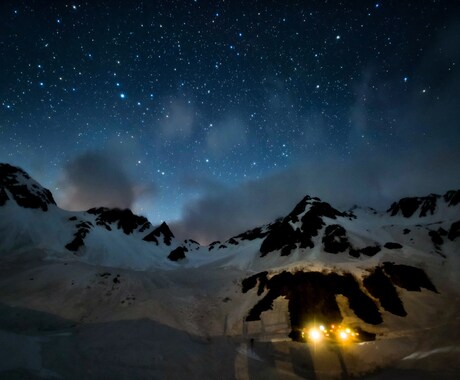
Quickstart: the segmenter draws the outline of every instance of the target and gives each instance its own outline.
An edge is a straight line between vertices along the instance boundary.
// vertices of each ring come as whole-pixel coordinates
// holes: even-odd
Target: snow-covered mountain
[[[0,164],[0,346],[9,348],[0,356],[0,377],[9,378],[264,378],[340,378],[365,375],[377,378],[458,378],[460,366],[453,360],[460,350],[459,290],[460,278],[460,190],[449,191],[444,194],[400,199],[385,212],[356,207],[351,210],[339,210],[317,198],[306,196],[284,217],[221,242],[201,246],[192,240],[178,241],[166,223],[154,227],[146,218],[126,210],[94,208],[84,212],[70,212],[58,208],[51,194],[22,170],[7,164]],[[309,328],[314,328],[321,341],[311,338]]]

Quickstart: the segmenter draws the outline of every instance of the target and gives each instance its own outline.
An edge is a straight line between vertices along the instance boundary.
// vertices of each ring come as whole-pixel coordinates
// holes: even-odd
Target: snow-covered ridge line
[[[68,212],[57,207],[50,191],[42,187],[23,170],[7,164],[0,164],[0,211],[2,215],[0,226],[6,237],[0,241],[0,252],[16,253],[39,247],[51,253],[53,257],[68,258],[93,264],[144,270],[158,268],[195,267],[212,263],[254,270],[287,267],[319,260],[325,263],[355,263],[361,261],[377,261],[389,255],[424,254],[445,257],[444,245],[456,240],[460,234],[460,190],[451,190],[442,195],[431,194],[425,197],[404,198],[392,204],[387,213],[379,213],[374,210],[358,208],[348,211],[341,211],[315,197],[305,196],[288,215],[269,224],[247,231],[222,242],[214,242],[205,248],[192,240],[178,241],[165,222],[155,228],[145,217],[133,214],[131,210],[110,209],[101,207],[82,212]]]

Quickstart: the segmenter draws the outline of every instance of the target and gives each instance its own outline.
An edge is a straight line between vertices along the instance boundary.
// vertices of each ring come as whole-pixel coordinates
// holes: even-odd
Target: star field
[[[445,89],[448,82],[458,78],[458,39],[452,30],[458,22],[459,4],[453,1],[311,1],[307,2],[241,1],[4,1],[0,4],[0,67],[0,160],[22,166],[60,197],[63,169],[85,152],[101,151],[116,159],[137,186],[155,187],[151,197],[139,197],[134,207],[153,221],[180,219],[185,206],[203,196],[203,184],[232,189],[251,181],[257,181],[326,156],[340,162],[371,156],[384,158],[438,139],[439,127],[426,118],[420,123],[414,116],[419,108],[443,106],[455,101]],[[448,149],[455,150],[456,129],[448,124]]]

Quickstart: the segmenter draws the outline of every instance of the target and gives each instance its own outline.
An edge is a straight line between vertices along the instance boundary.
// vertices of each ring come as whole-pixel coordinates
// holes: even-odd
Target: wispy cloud
[[[207,136],[207,145],[212,154],[217,157],[221,157],[234,149],[242,147],[246,142],[246,128],[244,123],[239,119],[234,117],[232,118],[228,118],[221,122],[210,130]]]
[[[175,138],[184,139],[190,137],[193,132],[194,120],[194,112],[191,106],[180,100],[175,99],[170,101],[165,114],[159,124],[161,135],[162,137],[170,139],[177,139]]]
[[[61,192],[58,201],[63,208],[70,210],[86,210],[92,207],[98,207],[102,206],[107,207],[132,208],[136,200],[142,197],[154,195],[155,191],[153,184],[144,184],[133,181],[123,166],[118,156],[114,152],[104,151],[88,151],[76,157],[64,167],[63,173],[63,177],[60,181]]]

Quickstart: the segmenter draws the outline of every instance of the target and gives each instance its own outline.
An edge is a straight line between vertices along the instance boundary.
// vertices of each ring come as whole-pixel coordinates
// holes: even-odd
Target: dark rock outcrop
[[[12,196],[15,202],[20,206],[26,208],[40,209],[44,211],[48,210],[50,205],[56,205],[56,204],[50,191],[41,186],[29,176],[26,172],[19,168],[6,164],[0,164],[0,206],[4,205],[10,198],[8,193]]]
[[[313,237],[317,236],[319,231],[325,224],[323,217],[334,219],[338,217],[354,217],[351,213],[346,214],[335,209],[327,203],[321,201],[317,198],[313,198],[306,196],[302,201],[297,204],[291,213],[271,228],[261,245],[260,252],[262,257],[275,250],[281,250],[281,255],[285,256],[290,254],[293,249],[300,248],[314,248]],[[298,228],[294,229],[293,224],[298,224],[300,220],[301,224]]]
[[[173,250],[172,250],[168,256],[168,259],[172,261],[178,261],[184,259],[185,259],[186,255],[184,254],[189,251],[188,250],[186,247],[180,246]]]
[[[419,217],[424,217],[435,213],[437,206],[437,202],[443,199],[449,207],[454,206],[460,203],[460,190],[453,190],[446,192],[442,197],[434,193],[424,197],[408,197],[400,199],[398,202],[394,202],[387,211],[393,216],[400,214],[407,218],[415,215]]]
[[[352,248],[349,251],[350,256],[358,258],[362,255],[368,256],[371,257],[375,255],[379,252],[381,251],[381,250],[380,246],[376,245],[378,246],[369,246],[362,248],[358,249]]]
[[[183,241],[185,242],[184,243],[189,250],[196,250],[200,248],[200,244],[196,241],[191,239],[187,239]]]
[[[89,214],[96,215],[96,224],[105,227],[108,231],[112,230],[111,225],[116,224],[117,229],[122,229],[125,234],[130,234],[134,231],[138,229],[144,229],[150,227],[149,221],[144,217],[133,214],[131,210],[127,209],[122,210],[117,208],[111,209],[103,207],[98,208],[92,208],[87,211]]]
[[[389,212],[391,216],[394,216],[400,214],[407,218],[411,217],[419,210],[420,210],[416,215],[420,217],[424,217],[429,214],[433,215],[436,209],[438,198],[439,200],[440,196],[436,194],[431,194],[425,197],[408,197],[400,199],[398,202],[394,202],[390,207],[387,212]]]
[[[1,188],[0,189],[0,206],[4,206],[9,199],[9,198],[4,187],[3,187]]]
[[[215,241],[211,243],[210,243],[208,247],[208,251],[210,251],[214,249],[217,245],[221,245],[221,242],[219,241]]]
[[[399,316],[406,316],[407,314],[395,287],[388,276],[383,271],[381,267],[377,267],[368,276],[363,279],[363,284],[365,288],[374,298],[378,299],[381,305],[386,311]]]
[[[446,192],[443,197],[446,202],[448,205],[449,206],[455,206],[460,203],[460,190],[451,190],[447,192]]]
[[[235,238],[231,238],[226,242],[229,244],[234,245],[238,245],[239,243]]]
[[[252,241],[252,240],[264,238],[269,232],[270,230],[270,225],[264,232],[261,226],[247,231],[234,237],[235,239],[246,240]]]
[[[260,248],[261,256],[262,257],[266,255],[270,252],[281,249],[285,246],[288,246],[293,241],[297,240],[297,234],[289,223],[285,221],[283,221],[275,228],[269,233],[262,243]]]
[[[268,292],[249,312],[245,320],[250,321],[259,320],[262,312],[272,309],[274,300],[280,297],[285,297],[288,301],[288,309],[290,314],[291,330],[289,336],[296,341],[301,341],[301,331],[308,322],[319,321],[326,324],[340,323],[343,319],[335,296],[341,294],[348,298],[350,307],[358,317],[370,324],[378,324],[383,321],[381,315],[372,299],[362,291],[356,279],[350,274],[340,275],[336,273],[302,272],[291,273],[283,272],[268,279],[265,271],[243,281],[244,290],[247,292],[251,287],[255,287],[258,281],[258,295],[262,294],[264,287]]]
[[[422,269],[416,268],[411,266],[403,265],[399,265],[389,262],[384,262],[383,265],[383,270],[387,276],[388,275],[391,280],[393,284],[409,291],[421,291],[421,288],[424,288],[433,292],[438,293],[435,287],[426,274]]]
[[[75,253],[83,246],[84,246],[84,240],[87,235],[90,231],[93,226],[92,222],[86,221],[80,221],[80,222],[76,224],[76,225],[77,230],[74,235],[74,239],[72,241],[65,245],[65,248]],[[72,218],[68,218],[74,220],[73,217]]]
[[[335,254],[346,251],[350,246],[347,236],[346,231],[343,227],[337,224],[333,224],[326,227],[322,241],[324,247],[324,251]]]
[[[260,296],[263,292],[267,282],[268,271],[264,271],[249,277],[245,279],[243,279],[242,284],[242,293],[246,293],[253,288],[259,283],[257,294]]]
[[[164,244],[168,246],[171,245],[172,240],[174,237],[174,235],[169,228],[169,227],[164,221],[162,224],[150,233],[143,238],[144,241],[153,242],[157,244],[158,246],[158,238],[163,235],[163,240]]]
[[[397,249],[401,249],[402,247],[402,245],[398,243],[394,242],[388,242],[384,244],[384,248],[389,249],[393,249],[391,250]]]
[[[342,295],[346,297],[351,308],[358,318],[367,323],[375,325],[382,323],[383,319],[378,306],[372,298],[361,289],[360,282],[351,273],[327,273],[298,271],[294,273],[284,272],[275,275],[270,278],[267,272],[263,272],[250,276],[242,281],[242,292],[246,293],[256,287],[258,296],[267,291],[264,297],[251,308],[247,314],[246,321],[259,321],[262,313],[273,308],[273,303],[279,296],[288,299],[288,308],[290,316],[291,331],[289,335],[295,341],[303,341],[301,331],[305,326],[312,322],[327,324],[340,324],[343,318],[335,296]],[[373,297],[378,300],[380,305],[388,312],[402,317],[408,315],[394,285],[410,291],[419,291],[422,287],[437,293],[436,289],[422,269],[386,262],[380,266],[373,268],[367,276],[362,281],[364,289]],[[375,335],[360,331],[360,340],[370,340],[375,339]]]
[[[459,237],[460,237],[460,220],[453,223],[452,224],[450,228],[447,236],[449,240],[453,241]]]
[[[437,250],[440,250],[442,245],[443,245],[444,241],[439,230],[438,231],[434,230],[429,230],[429,232],[428,233],[434,245]]]

